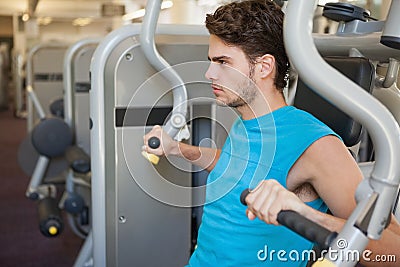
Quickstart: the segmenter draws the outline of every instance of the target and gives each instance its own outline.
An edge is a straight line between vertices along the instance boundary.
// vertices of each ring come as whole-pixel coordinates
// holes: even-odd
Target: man
[[[212,83],[211,87],[219,104],[235,108],[240,116],[234,123],[222,150],[193,146],[172,140],[158,125],[144,137],[145,145],[150,137],[155,136],[161,138],[161,146],[157,150],[144,146],[146,152],[158,155],[169,155],[180,156],[210,171],[207,182],[206,201],[198,238],[198,245],[189,262],[189,266],[305,266],[308,259],[294,256],[312,248],[312,244],[284,227],[278,225],[276,218],[279,210],[293,210],[333,231],[339,231],[355,206],[354,193],[363,176],[356,163],[338,136],[325,125],[309,114],[286,104],[282,89],[286,86],[289,63],[284,48],[282,31],[283,13],[273,2],[265,0],[252,0],[241,2],[235,2],[218,8],[214,14],[206,16],[206,26],[210,33],[209,46],[209,58],[212,62],[205,75]],[[397,224],[394,220],[378,245],[371,243],[371,249],[375,252],[387,252],[383,248],[394,248],[400,245],[400,232]],[[240,193],[247,188],[255,188],[246,198],[248,209],[239,203]],[[326,214],[328,207],[333,216]]]

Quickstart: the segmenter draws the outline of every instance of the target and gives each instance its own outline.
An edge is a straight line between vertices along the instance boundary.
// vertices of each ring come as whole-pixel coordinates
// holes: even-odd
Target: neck
[[[252,103],[238,107],[237,110],[240,113],[243,120],[248,120],[263,116],[272,112],[287,105],[287,104],[282,93],[277,90],[270,94],[266,94],[260,93],[259,97],[256,97]]]

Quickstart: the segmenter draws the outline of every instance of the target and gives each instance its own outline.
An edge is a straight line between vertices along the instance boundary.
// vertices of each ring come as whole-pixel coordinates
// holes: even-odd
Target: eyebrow
[[[214,57],[212,58],[208,57],[208,60],[213,62],[217,62],[217,61],[230,59],[230,57],[224,56],[216,56],[218,57]]]

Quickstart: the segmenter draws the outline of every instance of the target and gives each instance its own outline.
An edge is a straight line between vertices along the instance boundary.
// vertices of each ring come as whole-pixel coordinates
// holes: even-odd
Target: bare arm
[[[167,156],[171,155],[183,158],[192,163],[210,172],[214,167],[219,158],[220,154],[220,150],[215,148],[200,147],[191,145],[173,140],[169,135],[164,132],[160,126],[155,126],[149,133],[144,136],[144,145],[143,149],[148,153],[154,154],[160,156]],[[160,139],[161,144],[159,148],[153,149],[147,146],[148,139],[154,136]]]
[[[282,210],[293,210],[333,231],[340,231],[345,223],[345,219],[351,214],[356,205],[354,198],[356,188],[363,177],[357,165],[348,152],[346,147],[335,137],[329,136],[320,139],[310,146],[293,167],[287,181],[288,187],[291,191],[295,189],[294,185],[307,183],[311,184],[316,193],[315,197],[320,196],[328,206],[334,216],[319,212],[304,204],[304,201],[309,201],[284,188],[274,180],[270,181],[263,181],[246,199],[249,208],[247,212],[249,219],[259,218],[267,223],[278,224],[276,220],[277,214]],[[361,261],[367,266],[398,266],[400,259],[400,225],[394,220],[392,220],[390,227],[384,231],[381,239],[377,241],[371,241],[367,248],[372,251],[371,260],[377,255],[395,255],[398,262],[380,262],[380,265],[375,261]]]
[[[188,161],[210,172],[215,166],[219,158],[221,151],[220,149],[201,147],[190,145],[180,142],[175,142],[177,143],[176,147],[179,148],[170,154],[184,158]]]

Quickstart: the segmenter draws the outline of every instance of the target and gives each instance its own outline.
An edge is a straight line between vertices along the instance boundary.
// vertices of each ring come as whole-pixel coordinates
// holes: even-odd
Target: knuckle
[[[277,194],[278,198],[283,198],[287,197],[287,192],[284,190],[278,190]]]
[[[275,214],[270,208],[267,213],[268,217],[270,218],[274,218],[275,216]]]
[[[261,219],[268,219],[269,215],[269,212],[265,210],[260,210],[259,212]]]
[[[251,205],[253,202],[254,198],[252,194],[251,193],[247,195],[245,199],[246,203],[249,205]]]

